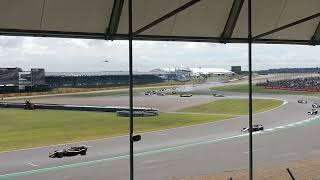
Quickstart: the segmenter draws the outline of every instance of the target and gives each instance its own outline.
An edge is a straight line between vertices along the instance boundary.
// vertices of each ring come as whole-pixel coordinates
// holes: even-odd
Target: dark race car
[[[307,114],[310,115],[317,115],[318,114],[318,110],[316,109],[312,109],[310,112],[309,110]]]
[[[150,91],[147,91],[144,93],[147,97],[148,96],[152,95]]]
[[[264,129],[263,125],[259,124],[256,124],[252,126],[252,130],[253,132],[258,131],[263,131]],[[249,132],[249,128],[245,127],[244,128],[243,127],[241,131],[244,132]]]
[[[180,94],[180,97],[192,97],[192,94]]]
[[[320,104],[318,103],[313,103],[312,106],[312,108],[320,108]]]
[[[160,92],[159,93],[158,91],[157,96],[165,96],[167,94]]]
[[[301,99],[296,102],[303,104],[307,104],[307,102],[308,101],[304,100]]]
[[[220,94],[213,93],[213,96],[216,97],[224,97],[224,95]]]
[[[49,154],[49,157],[52,158],[61,158],[66,156],[67,157],[79,155],[86,155],[87,151],[87,147],[85,146],[80,146],[78,147],[70,147],[69,149],[57,150]]]
[[[29,110],[35,110],[36,108],[36,104],[30,102],[30,100],[27,100],[25,103],[24,109]]]

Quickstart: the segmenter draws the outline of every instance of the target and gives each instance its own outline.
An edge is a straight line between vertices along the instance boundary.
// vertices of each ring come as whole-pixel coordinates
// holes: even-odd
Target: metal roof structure
[[[320,0],[0,0],[0,35],[25,36],[52,37],[97,39],[114,40],[128,40],[129,48],[129,96],[130,118],[129,124],[130,172],[130,180],[134,180],[134,162],[133,139],[134,135],[133,126],[133,44],[133,40],[172,41],[233,43],[248,43],[249,91],[249,138],[249,179],[253,180],[253,144],[252,127],[253,117],[252,84],[252,43],[292,44],[311,45],[320,45]]]
[[[6,0],[0,0],[0,35],[79,38],[117,40],[128,40],[128,0]],[[248,42],[247,34],[248,30],[247,23],[247,6],[248,0],[133,0],[133,40],[140,40],[197,41],[202,42],[243,43]],[[253,43],[298,44],[305,44],[316,45],[320,44],[320,0],[252,0],[252,29]]]

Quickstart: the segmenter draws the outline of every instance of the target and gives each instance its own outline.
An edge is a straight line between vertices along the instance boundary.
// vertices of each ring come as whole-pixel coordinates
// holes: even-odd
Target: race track
[[[191,176],[233,170],[248,169],[248,135],[239,130],[248,125],[248,116],[242,116],[233,119],[212,123],[153,132],[142,134],[142,140],[134,144],[135,160],[135,176],[137,180],[163,180],[174,177]],[[129,153],[128,136],[76,143],[72,145],[83,145],[90,146],[86,156],[78,156],[59,159],[49,159],[47,154],[53,150],[67,148],[71,145],[61,145],[22,150],[0,153],[0,179],[39,180],[45,179],[50,180],[62,179],[69,180],[87,179],[104,180],[120,180],[129,179]],[[320,157],[320,144],[316,143],[320,134],[320,122],[316,116],[306,115],[311,108],[311,103],[320,100],[312,97],[306,98],[309,104],[298,104],[297,100],[301,97],[294,96],[272,95],[256,95],[255,98],[272,98],[284,100],[285,104],[273,110],[254,115],[254,122],[264,125],[265,131],[254,134],[254,163],[258,166],[316,157]],[[200,102],[204,99],[208,99],[209,95],[189,98]],[[228,97],[247,97],[242,94],[234,94]],[[174,98],[169,95],[161,98]]]

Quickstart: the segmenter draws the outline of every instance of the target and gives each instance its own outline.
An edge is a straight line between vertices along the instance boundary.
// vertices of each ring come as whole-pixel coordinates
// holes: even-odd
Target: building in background
[[[8,93],[23,92],[44,91],[48,90],[49,88],[45,80],[45,70],[43,69],[31,69],[31,71],[24,71],[23,72],[21,68],[0,68],[0,93]]]
[[[45,75],[45,70],[43,69],[31,69],[31,84],[34,85],[41,85],[46,84]]]
[[[181,66],[182,67],[167,68],[155,69],[150,71],[150,72],[154,72],[156,71],[160,72],[164,72],[170,77],[167,77],[171,80],[182,81],[188,81],[190,80],[192,75],[192,71],[188,68]]]
[[[18,85],[19,83],[19,74],[20,68],[0,68],[0,85],[5,86],[9,86]]]
[[[231,66],[231,71],[237,74],[241,74],[242,70],[241,71],[241,66]]]
[[[204,68],[200,67],[198,68],[190,68],[191,72],[192,70],[193,75],[204,75],[208,76],[219,75],[230,75],[235,73],[228,70],[221,68]]]

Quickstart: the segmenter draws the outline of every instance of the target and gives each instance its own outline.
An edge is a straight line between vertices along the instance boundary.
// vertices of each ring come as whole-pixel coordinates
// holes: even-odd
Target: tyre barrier
[[[157,116],[159,115],[159,111],[157,110],[148,110],[144,111],[133,111],[133,117],[142,117]],[[116,112],[117,116],[125,117],[129,117],[130,115],[130,111],[128,110],[121,110],[123,111],[118,111]]]

